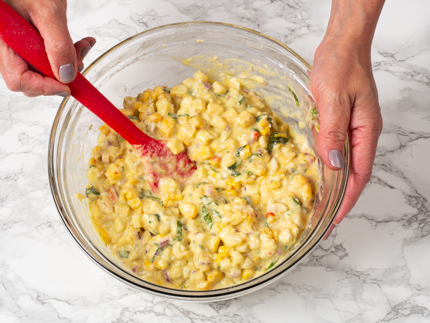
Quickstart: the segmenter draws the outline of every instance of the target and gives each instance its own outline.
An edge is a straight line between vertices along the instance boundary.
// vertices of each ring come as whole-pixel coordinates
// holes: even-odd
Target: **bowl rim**
[[[235,297],[239,297],[262,288],[271,284],[282,277],[289,271],[298,265],[308,254],[314,250],[321,240],[324,237],[334,221],[345,196],[347,185],[349,180],[350,164],[350,159],[349,154],[345,160],[346,162],[344,167],[346,180],[339,191],[339,199],[333,207],[333,213],[335,214],[327,226],[322,232],[321,237],[311,246],[305,251],[301,255],[295,262],[275,275],[255,284],[232,292],[228,288],[224,288],[225,293],[218,293],[222,290],[213,290],[219,292],[213,295],[179,295],[175,293],[170,293],[169,290],[178,291],[178,290],[162,286],[158,286],[165,289],[162,291],[154,290],[144,286],[137,285],[125,278],[119,275],[98,261],[77,238],[73,232],[70,223],[65,214],[66,212],[59,194],[59,186],[55,178],[55,174],[54,163],[50,163],[55,159],[54,154],[56,150],[54,146],[55,136],[62,113],[70,97],[66,97],[62,101],[54,119],[49,139],[48,156],[48,172],[49,180],[52,196],[58,212],[64,224],[71,235],[87,256],[104,271],[128,285],[150,293],[157,296],[162,296],[184,301],[217,301]],[[174,27],[184,27],[194,25],[222,25],[230,28],[242,30],[264,38],[276,44],[289,52],[295,57],[311,72],[311,65],[297,53],[286,45],[270,36],[243,26],[221,22],[207,21],[188,21],[163,25],[143,31],[125,39],[104,52],[91,63],[87,67],[81,74],[86,75],[96,64],[106,56],[119,47],[132,40],[145,34],[153,32],[162,29]],[[344,144],[345,151],[349,153],[349,133]],[[180,290],[183,294],[188,292],[197,293],[201,292],[207,293],[211,291]],[[147,284],[157,286],[147,281],[143,281]],[[123,269],[125,273],[129,274]]]

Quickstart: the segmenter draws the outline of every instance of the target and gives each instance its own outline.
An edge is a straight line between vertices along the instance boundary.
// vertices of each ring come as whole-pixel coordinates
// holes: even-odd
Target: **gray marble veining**
[[[103,272],[81,252],[61,222],[51,198],[47,174],[47,151],[50,128],[61,98],[29,98],[8,91],[4,83],[0,84],[0,322],[241,322],[430,322],[430,202],[429,162],[430,158],[430,25],[428,17],[430,2],[417,0],[406,1],[390,0],[386,4],[377,29],[372,52],[374,69],[384,121],[384,129],[380,140],[372,179],[355,208],[327,240],[321,243],[299,266],[277,283],[248,296],[218,303],[204,304],[183,303],[152,296],[128,287]],[[194,20],[221,21],[245,26],[267,34],[284,42],[311,62],[316,48],[324,35],[330,11],[330,0],[262,0],[256,1],[234,0],[207,1],[187,0],[106,0],[100,1],[70,0],[68,14],[69,26],[74,41],[89,35],[97,37],[97,44],[87,56],[87,63],[120,41],[138,32],[164,24]]]

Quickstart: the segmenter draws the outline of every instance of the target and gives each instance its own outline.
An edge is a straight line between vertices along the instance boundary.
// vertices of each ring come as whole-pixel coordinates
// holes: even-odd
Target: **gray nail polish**
[[[84,47],[81,51],[81,55],[80,53],[81,59],[84,59],[90,50],[91,48],[91,46],[88,46]]]
[[[82,71],[84,68],[84,66],[78,66],[78,68],[77,68],[79,72],[83,72]]]
[[[68,92],[67,92],[62,91],[60,92],[55,93],[56,96],[67,97],[70,95]]]
[[[62,82],[67,83],[71,82],[74,78],[75,76],[75,72],[74,67],[72,63],[70,63],[64,65],[59,68],[59,75]]]
[[[94,40],[90,42],[90,46],[93,47],[95,45],[96,41],[97,40]]]
[[[342,154],[339,150],[331,150],[329,153],[329,159],[332,166],[338,168],[343,168],[344,164],[344,162]]]

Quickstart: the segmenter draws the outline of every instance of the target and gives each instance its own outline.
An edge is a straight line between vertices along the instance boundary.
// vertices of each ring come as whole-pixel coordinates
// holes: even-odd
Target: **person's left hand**
[[[336,37],[331,38],[326,37],[316,51],[314,63],[311,74],[311,86],[312,92],[319,106],[320,124],[319,148],[323,159],[328,167],[334,170],[338,170],[344,167],[344,147],[347,131],[349,136],[351,151],[350,171],[347,188],[343,203],[334,221],[325,238],[329,235],[334,228],[351,210],[359,198],[366,185],[370,181],[378,140],[382,130],[382,121],[375,82],[373,77],[370,56],[370,47],[360,46],[360,41],[349,39],[343,40]]]

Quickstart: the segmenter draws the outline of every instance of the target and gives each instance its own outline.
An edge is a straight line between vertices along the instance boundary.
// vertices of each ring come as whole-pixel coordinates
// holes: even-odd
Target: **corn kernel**
[[[240,183],[236,182],[231,178],[229,178],[226,180],[226,184],[230,186],[234,187],[234,189],[236,189],[240,188]]]
[[[247,111],[245,110],[241,112],[236,121],[238,124],[244,127],[246,127],[250,125],[254,122],[254,117]]]
[[[137,229],[141,228],[142,226],[142,216],[139,214],[133,214],[132,219],[132,223],[134,228]]]
[[[198,127],[202,127],[204,124],[202,119],[198,116],[195,116],[191,118],[191,122],[194,126]]]
[[[273,232],[274,240],[278,242],[279,234],[279,230],[274,229]]]
[[[248,270],[243,270],[242,273],[242,279],[246,280],[249,279],[254,272],[252,269],[246,269]]]
[[[211,284],[207,281],[201,281],[203,282],[199,282],[196,286],[196,290],[209,290],[211,288]]]
[[[222,226],[221,222],[215,222],[212,227],[212,229],[215,233],[219,234],[221,232],[223,227]]]
[[[137,198],[134,198],[128,201],[129,206],[134,210],[138,209],[142,204],[142,202],[139,198],[135,197]]]
[[[148,117],[149,121],[154,122],[152,123],[156,123],[160,121],[161,119],[161,115],[158,113],[154,113],[152,114]]]
[[[211,251],[215,253],[218,250],[220,242],[220,238],[217,236],[211,236],[210,241],[210,245],[209,243],[210,249]]]
[[[232,251],[232,247],[226,246],[222,246],[218,248],[218,254],[222,256],[223,257],[227,257],[230,253]]]
[[[145,259],[144,264],[146,268],[146,269],[151,271],[155,270],[155,266],[151,263],[149,259]]]
[[[201,112],[205,111],[206,107],[206,102],[202,99],[194,99],[192,105],[193,108],[195,112]]]
[[[169,140],[166,145],[170,150],[172,153],[176,155],[180,153],[184,150],[184,146],[182,142],[177,138],[173,138]]]
[[[267,135],[271,134],[270,133],[270,129],[269,127],[265,127],[260,130],[260,134],[264,136]]]
[[[202,146],[200,150],[197,155],[197,159],[201,160],[205,160],[208,159],[213,156],[213,154],[209,146]]]
[[[167,262],[160,257],[156,257],[156,258],[153,263],[155,267],[161,270],[163,270],[167,268],[168,264],[168,262]]]
[[[99,227],[98,226],[96,230],[98,231],[98,232],[100,236],[100,237],[105,244],[109,244],[111,240],[110,239],[107,233],[103,228]]]
[[[129,200],[130,200],[137,197],[138,195],[138,194],[137,190],[133,187],[130,188],[125,191],[125,197]]]
[[[266,234],[271,238],[273,238],[273,233],[270,229],[270,228],[265,227],[261,229],[263,230],[262,231]]]
[[[272,181],[269,183],[269,187],[272,189],[276,189],[280,187],[281,186],[281,182],[278,180],[274,180],[276,181]]]
[[[246,159],[250,157],[252,153],[251,150],[250,146],[248,145],[246,145],[240,152],[240,154],[241,158]]]
[[[248,169],[253,173],[258,176],[261,176],[265,174],[266,170],[266,169],[263,165],[259,164],[256,164],[253,162],[248,165]]]
[[[198,71],[194,73],[193,76],[194,79],[206,82],[208,80],[208,76],[201,72],[202,71]]]
[[[108,125],[104,124],[99,128],[99,130],[100,132],[107,136],[110,132],[111,128]]]
[[[237,192],[233,189],[227,189],[229,190],[224,190],[223,193],[227,196],[237,196]]]
[[[163,99],[157,101],[156,106],[158,114],[159,113],[162,115],[166,115],[169,113],[175,112],[174,111],[173,106],[167,99],[163,98]]]
[[[273,213],[270,212],[266,214],[266,218],[268,223],[272,223],[276,221],[277,219],[276,215]]]
[[[181,213],[185,216],[189,218],[195,218],[198,213],[198,210],[196,206],[190,203],[182,202],[183,203],[179,203],[179,209]]]
[[[175,120],[171,117],[169,116],[165,116],[162,121],[158,126],[160,131],[164,136],[165,138],[169,138],[173,130],[175,124]]]
[[[204,145],[206,145],[209,141],[213,139],[213,137],[210,133],[205,130],[199,130],[197,133],[195,138]]]
[[[170,92],[171,95],[175,95],[184,97],[184,96],[188,95],[189,91],[189,89],[186,85],[182,84],[178,84],[180,85],[173,86],[170,91]]]
[[[226,93],[226,88],[220,83],[216,81],[212,85],[213,90],[216,94],[220,94],[221,95]]]
[[[218,270],[211,273],[207,276],[207,281],[214,285],[222,279],[223,275],[220,271],[219,272]]]
[[[221,158],[216,156],[215,157],[211,157],[209,160],[209,164],[214,167],[218,167],[220,166]]]
[[[266,117],[262,118],[258,123],[258,125],[262,128],[269,127],[270,124]]]

